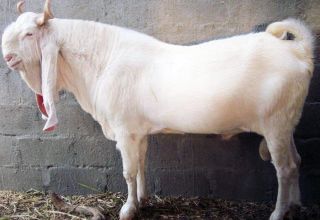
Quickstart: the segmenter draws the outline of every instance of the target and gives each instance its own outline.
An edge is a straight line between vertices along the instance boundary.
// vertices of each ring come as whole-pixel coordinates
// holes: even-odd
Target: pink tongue
[[[38,107],[41,113],[46,117],[48,117],[48,115],[43,102],[43,96],[39,94],[36,94],[36,99]],[[52,131],[54,130],[56,126],[52,126],[48,128],[43,131]]]

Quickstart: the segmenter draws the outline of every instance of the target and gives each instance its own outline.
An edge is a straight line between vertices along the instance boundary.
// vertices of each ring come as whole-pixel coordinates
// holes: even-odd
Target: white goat
[[[144,169],[145,156],[147,148],[147,135],[157,133],[213,133],[228,136],[245,131],[255,132],[265,137],[260,146],[260,154],[265,159],[271,158],[276,169],[279,186],[276,207],[270,218],[274,220],[282,219],[291,206],[300,204],[299,179],[300,157],[294,144],[293,131],[299,120],[313,70],[313,39],[311,33],[302,22],[292,19],[270,24],[265,32],[247,34],[225,39],[216,40],[192,46],[181,46],[164,43],[146,35],[122,28],[89,21],[62,19],[53,19],[47,0],[43,14],[28,12],[19,16],[17,20],[6,28],[2,40],[3,55],[9,67],[19,71],[28,85],[37,95],[37,101],[41,111],[47,120],[44,130],[53,130],[57,123],[54,101],[58,91],[64,89],[73,93],[83,109],[88,112],[99,122],[106,137],[117,142],[117,148],[121,152],[123,164],[123,174],[128,186],[128,198],[120,213],[120,219],[131,219],[146,196]]]

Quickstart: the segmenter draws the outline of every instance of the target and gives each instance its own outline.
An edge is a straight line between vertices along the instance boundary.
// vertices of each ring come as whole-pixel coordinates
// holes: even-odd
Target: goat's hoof
[[[284,214],[279,212],[280,211],[275,211],[277,210],[273,211],[269,219],[270,220],[283,220]]]
[[[292,220],[297,219],[301,219],[301,206],[297,204],[293,204],[295,205],[291,205],[288,212],[286,214],[284,218],[284,219],[288,219]]]
[[[130,203],[125,203],[122,207],[120,211],[120,220],[132,220],[134,217],[137,211],[137,207],[134,204]]]

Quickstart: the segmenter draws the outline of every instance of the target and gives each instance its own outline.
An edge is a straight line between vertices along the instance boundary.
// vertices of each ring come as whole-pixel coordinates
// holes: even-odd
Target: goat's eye
[[[27,33],[25,36],[29,37],[34,35],[31,33]]]

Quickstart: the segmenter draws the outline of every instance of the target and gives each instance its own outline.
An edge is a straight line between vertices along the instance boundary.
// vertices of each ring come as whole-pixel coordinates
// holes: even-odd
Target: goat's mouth
[[[19,64],[23,61],[21,60],[19,60],[14,62],[8,63],[8,65],[9,67],[14,70],[18,69]]]

